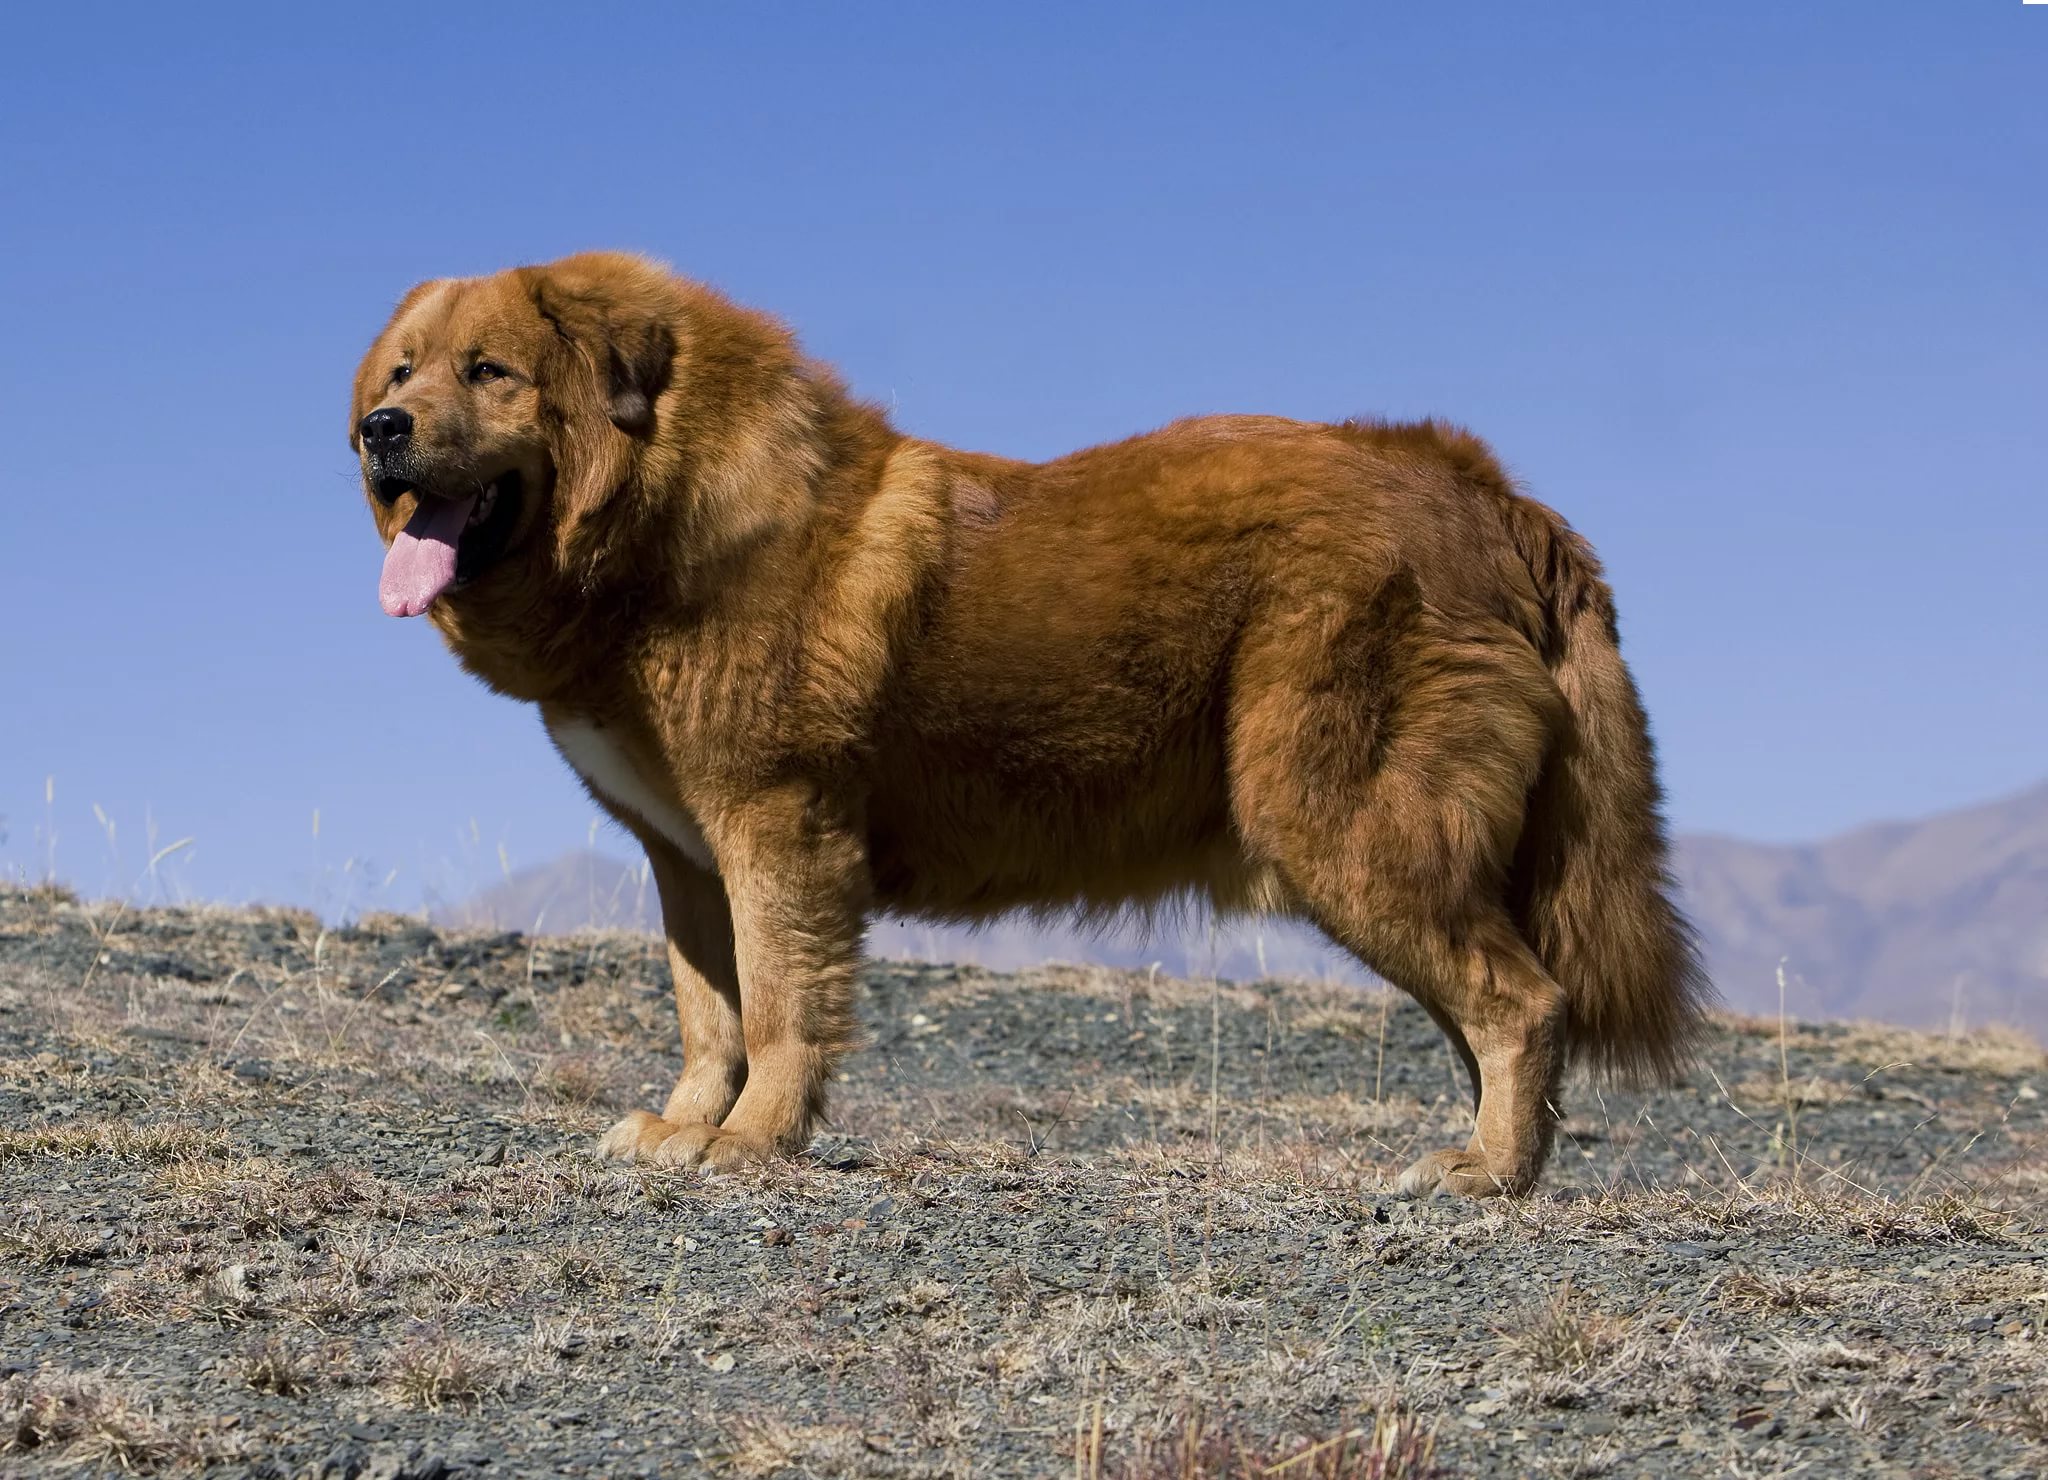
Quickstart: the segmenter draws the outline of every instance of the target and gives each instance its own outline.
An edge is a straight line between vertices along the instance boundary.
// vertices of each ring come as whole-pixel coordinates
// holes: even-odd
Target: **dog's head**
[[[420,615],[445,596],[472,589],[499,604],[517,601],[522,588],[537,598],[591,540],[588,525],[656,443],[664,395],[673,380],[681,308],[677,279],[642,259],[614,254],[590,254],[479,279],[429,281],[409,292],[359,366],[349,426],[368,496],[387,550],[380,587],[383,609],[394,616]]]

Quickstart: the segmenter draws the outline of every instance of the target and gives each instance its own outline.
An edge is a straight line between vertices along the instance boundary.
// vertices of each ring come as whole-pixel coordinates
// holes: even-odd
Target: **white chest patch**
[[[716,872],[715,860],[704,835],[688,812],[646,783],[613,737],[597,725],[583,719],[565,719],[548,723],[549,735],[562,755],[601,799],[618,809],[630,813],[657,832],[697,866]]]

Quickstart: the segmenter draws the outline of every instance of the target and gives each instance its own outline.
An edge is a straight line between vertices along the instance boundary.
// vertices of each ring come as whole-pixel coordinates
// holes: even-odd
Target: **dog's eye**
[[[497,380],[506,376],[509,372],[502,366],[486,360],[479,360],[470,368],[469,377],[471,381],[479,383]]]
[[[412,370],[409,364],[400,364],[391,372],[390,383],[394,385],[402,384],[410,377]]]

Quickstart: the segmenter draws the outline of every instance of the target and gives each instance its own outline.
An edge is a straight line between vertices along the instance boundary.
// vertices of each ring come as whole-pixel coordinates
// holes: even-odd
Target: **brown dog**
[[[1552,511],[1519,495],[1482,443],[1448,426],[1208,417],[1036,466],[904,437],[768,320],[638,257],[594,253],[482,279],[430,281],[407,295],[357,373],[350,427],[387,555],[380,595],[394,615],[429,613],[464,666],[500,691],[532,702],[596,801],[643,843],[660,891],[686,1066],[661,1116],[635,1111],[602,1140],[607,1156],[715,1167],[805,1147],[852,1029],[851,991],[870,910],[974,921],[1017,906],[1101,912],[1193,893],[1224,909],[1281,911],[1311,921],[1431,1011],[1474,1078],[1478,1124],[1467,1148],[1428,1154],[1402,1176],[1406,1191],[1517,1192],[1532,1186],[1548,1153],[1567,1055],[1626,1076],[1674,1069],[1698,1026],[1705,988],[1669,886],[1651,747],[1595,557]]]

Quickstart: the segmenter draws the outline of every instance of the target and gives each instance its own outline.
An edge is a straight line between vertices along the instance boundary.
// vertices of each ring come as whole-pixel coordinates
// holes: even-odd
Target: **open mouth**
[[[409,491],[418,494],[414,513],[388,549],[380,582],[380,603],[388,614],[404,617],[424,614],[441,595],[475,580],[503,557],[519,524],[525,493],[522,474],[516,468],[499,476],[478,492],[456,499],[423,493],[400,479],[383,479],[376,492],[392,503]]]
[[[454,586],[457,590],[486,571],[504,555],[519,521],[524,499],[523,476],[514,468],[491,482],[478,497],[465,522],[458,546]]]

